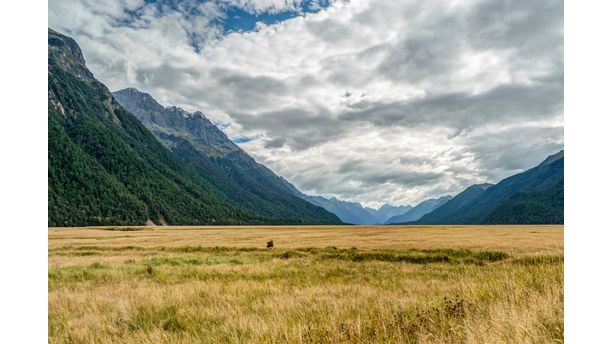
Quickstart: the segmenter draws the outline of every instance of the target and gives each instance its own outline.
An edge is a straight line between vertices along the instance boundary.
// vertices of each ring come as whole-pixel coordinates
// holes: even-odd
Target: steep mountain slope
[[[390,218],[385,224],[398,224],[410,222],[415,221],[427,214],[442,206],[451,200],[454,197],[448,196],[444,196],[436,199],[430,199],[423,201],[407,212],[401,215]]]
[[[564,177],[564,166],[563,151],[551,156],[550,156],[539,165],[526,171],[507,178],[488,188],[481,195],[466,203],[462,206],[460,211],[453,212],[452,214],[438,214],[434,212],[414,223],[420,224],[479,224],[484,222],[493,211],[497,207],[505,202],[515,195],[522,193],[527,194],[546,190],[563,183]],[[502,217],[498,213],[499,219],[519,218],[519,214],[513,215],[508,214]],[[519,209],[519,207],[510,207],[506,206],[500,209],[507,211],[510,209]],[[522,204],[525,204],[525,196],[521,196]],[[558,194],[559,193],[552,192],[548,196]],[[543,218],[549,215],[542,214]],[[557,215],[550,215],[554,217]]]
[[[474,200],[482,195],[493,184],[477,184],[469,187],[460,193],[456,195],[453,199],[427,214],[416,220],[423,222],[431,221],[427,219],[433,219],[437,223],[443,223],[457,215],[468,211],[466,207]]]
[[[249,224],[284,223],[288,220],[278,216],[268,216],[257,213],[239,205],[222,193],[208,180],[165,148],[139,121],[116,102],[107,88],[95,79],[86,66],[79,47],[74,40],[49,29],[48,36],[48,192],[48,226],[113,225],[131,225],[144,224],[149,220],[157,223],[180,224]],[[328,213],[332,221],[336,217]]]
[[[564,187],[563,182],[560,182],[551,188],[540,191],[525,193],[519,193],[513,196],[495,208],[482,223],[488,224],[564,224]]]
[[[539,166],[549,165],[559,160],[564,158],[564,150],[562,150],[560,151],[547,157],[543,162],[538,165]]]
[[[157,137],[162,144],[173,152],[228,198],[245,208],[262,215],[280,217],[292,223],[340,223],[339,219],[331,213],[296,196],[287,185],[288,183],[264,166],[258,163],[232,141],[200,112],[190,113],[174,106],[165,108],[149,95],[132,88],[128,88],[113,93],[116,100],[125,108],[133,114]]]

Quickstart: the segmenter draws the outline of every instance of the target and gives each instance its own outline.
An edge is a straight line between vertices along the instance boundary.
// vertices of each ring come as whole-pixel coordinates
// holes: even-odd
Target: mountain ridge
[[[437,209],[419,220],[412,223],[415,224],[482,224],[494,210],[508,200],[519,193],[528,194],[549,189],[560,183],[563,184],[564,176],[564,163],[563,150],[557,153],[549,156],[540,164],[523,172],[508,177],[502,180],[498,183],[487,188],[482,194],[475,197],[466,202],[458,209],[454,209],[452,212],[444,208]]]
[[[543,190],[531,192],[521,192],[514,195],[499,205],[487,216],[483,222],[485,224],[564,224],[564,186],[562,181],[550,188]]]
[[[470,202],[478,197],[494,184],[485,183],[481,184],[475,184],[470,186],[455,196],[449,201],[428,213],[419,218],[412,221],[426,221],[433,216],[436,216],[436,223],[444,221],[448,217],[452,216],[458,212],[465,211],[464,207]],[[407,222],[412,222],[410,221],[404,221]]]
[[[417,220],[429,213],[442,206],[454,198],[451,196],[441,196],[443,197],[428,199],[418,204],[410,210],[405,213],[401,215],[395,216],[387,220],[384,224],[402,224]]]
[[[289,219],[273,214],[261,214],[241,205],[220,191],[218,187],[199,173],[195,166],[188,165],[161,144],[157,139],[135,116],[124,109],[115,99],[106,86],[99,82],[87,68],[78,44],[72,39],[49,28],[48,38],[48,226],[118,225],[142,225],[153,222],[179,225],[256,224],[294,224],[313,223],[312,219]],[[313,212],[317,223],[341,223],[338,218],[322,209],[307,205]]]
[[[175,106],[162,107],[150,94],[132,88],[127,88],[112,93],[122,106],[135,115],[141,123],[151,131],[164,146],[186,163],[193,167],[200,175],[208,180],[225,196],[252,211],[270,216],[275,215],[295,221],[305,221],[305,223],[315,223],[322,220],[323,223],[340,223],[339,219],[319,206],[306,201],[299,197],[287,186],[288,182],[254,159],[231,140],[201,112],[197,111],[192,113]]]
[[[318,205],[335,214],[344,222],[352,224],[365,225],[384,224],[390,218],[394,216],[406,212],[413,207],[409,205],[401,206],[394,206],[385,204],[377,209],[367,207],[363,207],[360,203],[341,200],[335,197],[327,198],[320,196],[315,196],[303,195],[302,197],[312,203]]]

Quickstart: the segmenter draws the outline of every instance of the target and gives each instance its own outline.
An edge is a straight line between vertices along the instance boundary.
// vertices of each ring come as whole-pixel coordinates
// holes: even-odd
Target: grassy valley
[[[377,227],[357,226],[283,226],[279,227],[106,227],[49,229],[49,343],[113,342],[118,343],[275,343],[279,342],[300,343],[376,342],[397,343],[553,343],[563,342],[563,226],[391,226]],[[265,248],[271,239],[274,247]]]

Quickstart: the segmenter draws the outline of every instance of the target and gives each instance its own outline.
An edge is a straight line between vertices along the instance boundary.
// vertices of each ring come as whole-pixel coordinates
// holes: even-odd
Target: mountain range
[[[210,183],[227,198],[247,209],[262,215],[281,218],[294,223],[311,223],[337,221],[321,208],[296,196],[293,191],[294,187],[263,165],[257,162],[243,150],[235,144],[201,112],[188,112],[176,106],[163,107],[150,95],[132,88],[127,88],[113,93],[114,97],[121,106],[133,114],[160,142]]]
[[[334,197],[330,198],[326,198],[321,196],[315,196],[301,195],[302,198],[335,214],[344,222],[348,224],[370,225],[373,224],[384,224],[389,219],[397,215],[402,214],[413,208],[409,205],[401,206],[394,206],[386,204],[377,209],[365,207],[358,203],[340,200]]]
[[[151,113],[149,123],[159,124],[159,129],[152,132],[118,102],[105,85],[99,82],[87,68],[79,46],[74,40],[49,29],[48,38],[48,226],[166,224],[341,224],[340,220],[333,214],[294,195],[280,178],[256,162],[234,144],[201,114],[185,114],[181,109],[156,109],[164,113]],[[168,124],[177,120],[176,128],[171,130]],[[169,115],[160,119],[157,115]]]
[[[392,217],[384,223],[389,224],[405,223],[419,220],[421,218],[425,215],[429,213],[442,206],[454,198],[451,196],[444,196],[439,198],[431,199],[426,200],[420,203],[410,210],[400,215]]]
[[[495,185],[485,184],[471,186],[459,194],[450,202],[417,220],[412,224],[480,224],[484,223],[499,224],[550,223],[563,223],[564,150],[548,157],[539,165],[523,172],[504,179]]]
[[[496,224],[563,223],[564,169],[564,152],[560,151],[533,168],[505,179],[496,184],[479,184],[470,186],[457,195],[428,199],[413,207],[409,205],[395,206],[386,204],[377,209],[365,207],[358,203],[304,194],[288,181],[255,160],[231,140],[201,112],[189,112],[174,106],[164,107],[150,95],[131,87],[111,93],[88,69],[78,44],[70,38],[48,29],[48,225],[53,226],[171,224],[181,225],[214,224]]]

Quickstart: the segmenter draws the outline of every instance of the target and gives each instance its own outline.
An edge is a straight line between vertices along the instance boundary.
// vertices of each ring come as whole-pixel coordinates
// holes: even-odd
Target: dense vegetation
[[[387,221],[387,224],[400,224],[407,223],[419,220],[421,218],[425,215],[447,204],[454,199],[450,196],[444,196],[439,198],[426,200],[420,203],[405,213],[401,215],[395,216],[391,218]]]
[[[564,224],[564,188],[563,181],[551,188],[541,191],[517,194],[512,197],[493,210],[484,221],[484,223],[491,224]]]
[[[288,220],[278,215],[259,214],[237,204],[221,193],[208,180],[161,145],[153,135],[131,114],[118,105],[106,87],[93,78],[87,70],[77,45],[73,40],[49,30],[48,87],[49,91],[48,134],[48,192],[48,226],[143,224],[149,219],[156,223],[185,224],[257,224],[304,223],[299,219]],[[338,222],[337,218],[330,214],[331,222]]]
[[[452,209],[453,203],[450,202],[426,215],[414,223],[419,224],[479,224],[486,223],[513,224],[536,223],[563,223],[563,196],[564,162],[563,153],[560,152],[533,168],[505,179],[494,185],[487,188],[475,197],[470,197],[469,201],[462,202]],[[556,191],[552,190],[553,187],[557,187]],[[550,192],[543,192],[550,189]]]
[[[211,184],[220,194],[244,208],[265,216],[283,218],[288,223],[340,223],[337,217],[331,213],[296,196],[288,187],[285,181],[266,167],[260,164],[234,143],[201,113],[189,113],[177,107],[164,108],[148,94],[129,88],[112,93],[116,100],[150,130],[157,139]]]

